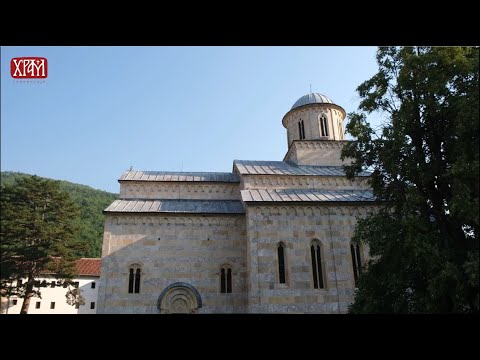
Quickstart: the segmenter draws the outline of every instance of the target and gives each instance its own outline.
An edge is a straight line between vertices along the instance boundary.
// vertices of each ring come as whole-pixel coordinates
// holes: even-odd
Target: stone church
[[[105,210],[105,225],[97,313],[147,313],[151,314],[176,313],[345,313],[353,298],[357,278],[368,255],[368,249],[350,244],[357,217],[364,216],[378,206],[368,185],[368,173],[361,173],[353,182],[345,179],[340,153],[345,142],[343,122],[346,115],[344,109],[325,96],[317,93],[311,93],[299,98],[281,120],[288,133],[288,149],[283,161],[234,160],[232,173],[207,172],[127,171],[120,176],[120,197]]]

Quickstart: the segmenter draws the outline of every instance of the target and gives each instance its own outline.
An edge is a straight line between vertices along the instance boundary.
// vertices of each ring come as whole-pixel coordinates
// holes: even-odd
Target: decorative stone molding
[[[365,216],[377,212],[380,206],[305,206],[293,205],[291,206],[263,206],[247,207],[247,213],[248,215],[252,214],[254,216],[286,216],[290,215],[297,216],[317,216],[336,215],[359,216]]]
[[[158,300],[158,308],[161,313],[195,313],[197,309],[202,308],[202,301],[199,291],[193,286],[184,282],[176,282],[166,287],[161,293]]]
[[[121,216],[113,216],[111,217],[107,215],[106,222],[109,226],[124,225],[151,226],[149,225],[165,227],[171,226],[208,227],[237,227],[245,225],[245,218],[237,216],[225,217],[212,216],[204,217],[185,217],[173,216],[167,217],[162,214],[150,216],[137,215]]]
[[[242,189],[257,188],[265,188],[288,187],[290,188],[301,187],[309,188],[323,186],[337,187],[368,188],[368,178],[356,178],[353,182],[344,177],[304,175],[299,176],[291,175],[242,175],[243,180]]]
[[[290,126],[290,122],[299,120],[301,118],[313,113],[314,114],[323,114],[328,115],[329,110],[341,109],[343,112],[343,114],[338,114],[337,117],[342,115],[343,119],[345,116],[343,108],[339,107],[338,105],[326,103],[327,104],[310,104],[305,107],[293,109],[288,112],[283,118],[282,121],[283,126],[287,128]]]
[[[296,140],[292,145],[299,149],[342,149],[343,147],[348,141],[344,140],[327,141],[317,140],[306,141],[304,140]]]

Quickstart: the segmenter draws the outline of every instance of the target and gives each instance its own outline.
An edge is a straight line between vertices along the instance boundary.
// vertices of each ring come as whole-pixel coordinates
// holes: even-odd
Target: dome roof
[[[333,101],[324,95],[317,93],[311,93],[306,95],[305,95],[298,99],[294,104],[291,109],[292,110],[298,107],[309,104],[322,104],[326,103],[330,104],[334,104]]]

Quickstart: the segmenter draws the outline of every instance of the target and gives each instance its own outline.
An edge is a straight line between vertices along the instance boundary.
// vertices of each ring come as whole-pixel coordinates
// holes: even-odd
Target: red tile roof
[[[82,258],[78,260],[76,260],[77,274],[79,275],[96,276],[100,276],[100,271],[101,259],[99,258]]]

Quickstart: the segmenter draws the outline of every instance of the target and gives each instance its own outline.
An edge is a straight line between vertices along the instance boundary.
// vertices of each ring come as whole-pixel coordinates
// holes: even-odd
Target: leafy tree
[[[371,183],[374,193],[385,205],[378,213],[359,221],[352,241],[367,244],[371,255],[360,278],[354,302],[348,310],[353,313],[374,313],[378,312],[421,313],[479,312],[479,59],[479,47],[385,47],[377,51],[378,73],[357,88],[361,101],[358,112],[350,114],[347,130],[355,139],[342,150],[342,159],[352,158],[353,162],[344,168],[350,179],[362,169],[372,170]],[[367,121],[367,114],[380,111],[386,118],[380,129],[375,132]]]
[[[83,250],[83,245],[76,240],[78,228],[75,224],[78,214],[78,208],[70,199],[66,193],[60,191],[58,182],[47,180],[43,180],[35,176],[22,178],[10,185],[2,186],[0,199],[2,212],[0,233],[1,261],[1,280],[0,285],[3,293],[24,298],[21,313],[27,313],[31,297],[35,295],[41,297],[39,277],[40,273],[47,271],[53,273],[58,280],[59,286],[72,279],[75,273],[75,260],[78,252]],[[26,279],[19,285],[19,279]],[[14,286],[13,280],[17,280]]]

